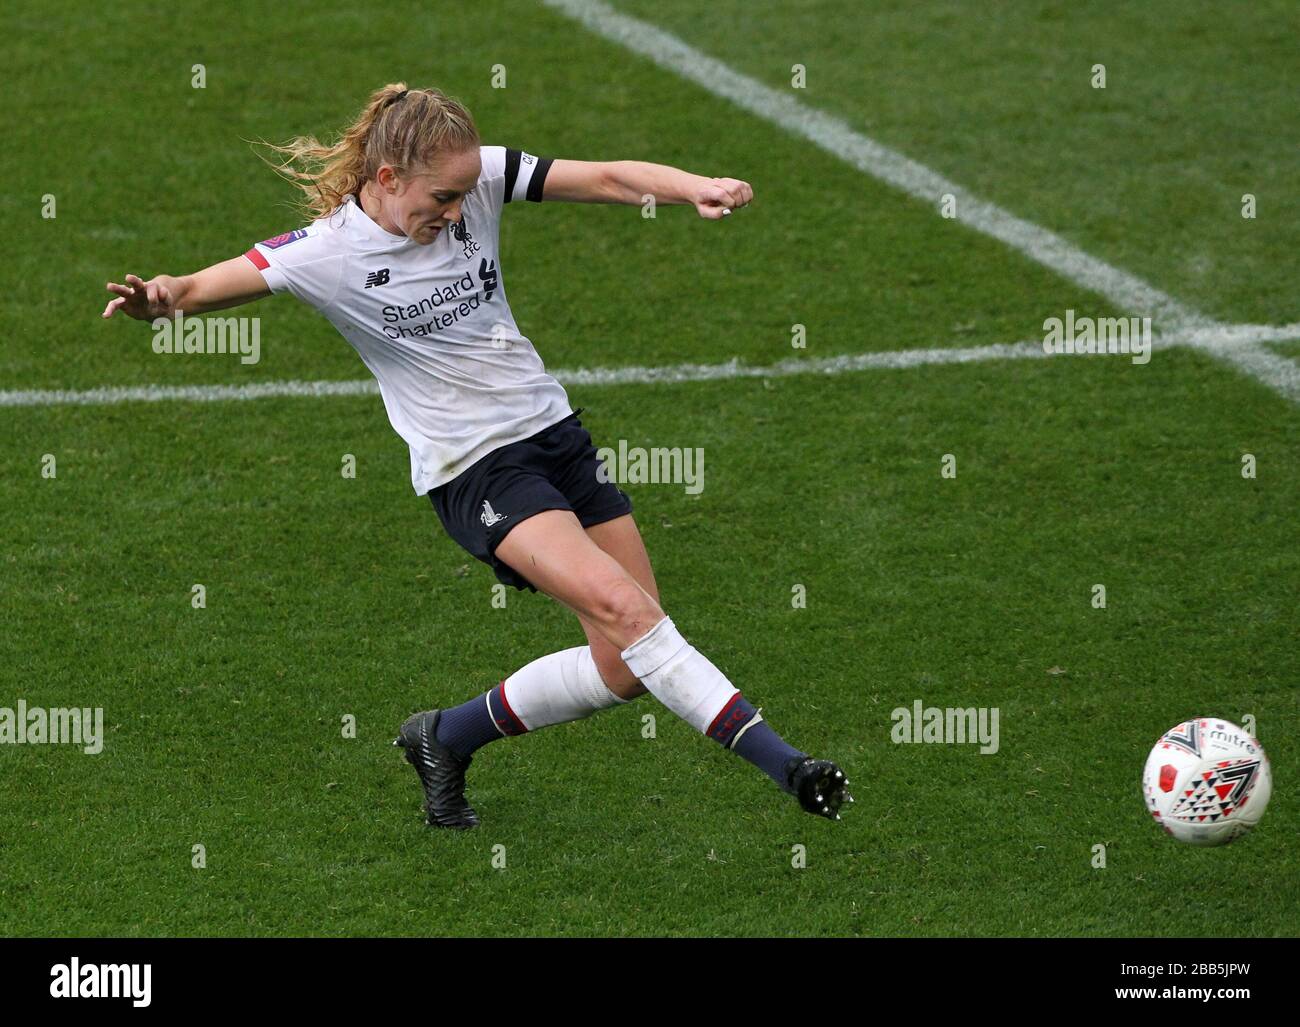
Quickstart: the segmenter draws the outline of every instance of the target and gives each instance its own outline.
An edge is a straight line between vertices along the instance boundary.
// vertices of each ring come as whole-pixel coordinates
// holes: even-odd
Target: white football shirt
[[[542,186],[552,161],[500,146],[482,146],[482,174],[462,201],[462,221],[445,228],[431,244],[422,245],[384,230],[361,209],[355,197],[307,227],[258,243],[247,253],[273,293],[288,292],[320,311],[354,347],[376,379],[392,426],[410,447],[412,484],[419,495],[450,480],[491,451],[537,433],[572,413],[564,388],[549,374],[531,342],[519,332],[507,301],[499,256],[499,228],[503,204],[516,200],[541,201]]]

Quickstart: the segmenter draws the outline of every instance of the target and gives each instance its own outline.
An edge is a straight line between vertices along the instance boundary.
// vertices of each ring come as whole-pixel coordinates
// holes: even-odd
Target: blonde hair
[[[340,206],[349,194],[358,194],[364,182],[374,179],[381,165],[390,164],[401,177],[427,171],[441,154],[459,152],[480,145],[480,138],[471,114],[460,102],[436,89],[408,89],[405,83],[390,83],[372,94],[363,110],[332,146],[323,145],[313,136],[297,136],[284,146],[262,142],[281,159],[266,161],[282,176],[306,194],[299,207],[308,219],[324,218]]]

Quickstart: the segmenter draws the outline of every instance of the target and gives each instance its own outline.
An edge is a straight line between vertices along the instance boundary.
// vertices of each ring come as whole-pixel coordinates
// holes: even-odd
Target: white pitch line
[[[153,385],[100,387],[87,390],[16,390],[0,392],[0,407],[111,405],[132,402],[150,402],[171,401],[194,402],[238,401],[278,397],[318,397],[378,394],[377,381],[370,379],[342,381],[277,381],[239,385],[225,384],[182,386]]]
[[[1001,359],[1044,357],[1041,341],[954,349],[917,349],[805,359],[791,358],[772,365],[746,365],[737,360],[712,365],[682,364],[659,367],[630,366],[626,367],[562,369],[550,372],[566,386],[673,383],[748,378],[781,377],[804,374],[838,374],[871,369],[900,369],[924,365],[967,363]],[[54,390],[20,390],[0,392],[0,407],[91,405],[112,405],[129,402],[254,400],[275,397],[311,397],[377,395],[379,390],[375,379],[328,382],[279,381],[242,385],[104,387],[80,391]]]
[[[1300,322],[1285,325],[1233,324],[1220,323],[1207,328],[1195,328],[1179,333],[1183,344],[1194,347],[1212,349],[1220,349],[1226,346],[1235,347],[1300,339]]]
[[[568,387],[632,384],[670,384],[687,382],[811,375],[833,375],[872,370],[901,370],[915,367],[1048,357],[1040,340],[960,348],[918,348],[818,358],[794,356],[771,365],[747,365],[736,359],[717,364],[682,364],[659,367],[640,366],[563,369],[550,372]],[[176,386],[154,385],[94,388],[87,390],[0,390],[0,407],[112,405],[130,402],[198,402],[243,401],[277,397],[318,397],[378,395],[378,386],[374,379],[335,381],[275,381],[262,383]],[[1269,326],[1232,326],[1216,332],[1201,327],[1154,338],[1153,350],[1183,347],[1212,350],[1232,362],[1255,359],[1254,337],[1277,331]],[[1239,331],[1258,328],[1260,332]],[[1130,359],[1121,355],[1110,359]]]
[[[1262,347],[1264,343],[1300,338],[1300,323],[1280,326],[1224,324],[1205,317],[1146,282],[1084,252],[1061,237],[977,197],[927,167],[860,134],[841,121],[739,73],[654,26],[619,13],[596,0],[543,0],[547,5],[577,19],[593,31],[636,52],[793,133],[806,138],[864,172],[933,205],[945,192],[955,195],[963,223],[1001,241],[1063,277],[1108,298],[1128,313],[1153,317],[1160,326],[1155,348],[1186,346],[1211,354],[1265,383],[1300,404],[1300,365]],[[714,365],[684,364],[666,367],[583,368],[553,372],[567,385],[644,384],[821,374],[1046,356],[1039,341],[955,349],[916,349],[822,358],[790,359],[768,366],[745,365],[736,360]],[[250,400],[259,398],[374,395],[379,391],[373,380],[324,382],[285,381],[243,385],[109,387],[80,391],[17,390],[0,392],[0,407],[115,404],[125,402]]]
[[[1199,348],[1243,372],[1265,383],[1294,403],[1300,404],[1300,364],[1261,346],[1227,346],[1219,344],[1207,344]]]
[[[860,133],[841,120],[739,72],[653,25],[623,14],[597,0],[541,0],[547,6],[574,18],[592,31],[639,54],[797,136],[801,136],[867,174],[937,208],[946,193],[955,196],[959,222],[1003,242],[1064,277],[1110,299],[1130,315],[1158,317],[1166,329],[1208,324],[1209,320],[1148,283],[1086,253],[1062,237],[982,199],[928,167]]]
[[[1216,330],[1229,327],[1200,313],[1138,277],[1089,254],[1062,237],[977,196],[932,169],[860,133],[841,120],[739,72],[654,25],[621,13],[598,0],[541,0],[547,6],[574,19],[593,32],[632,51],[793,134],[806,139],[866,173],[936,208],[945,193],[954,196],[959,222],[1000,241],[1069,280],[1105,297],[1128,315],[1151,316],[1161,331]],[[1186,344],[1200,347],[1251,374],[1294,402],[1300,402],[1294,363],[1259,347],[1253,350],[1234,349],[1230,358],[1216,345],[1204,346],[1192,339]]]

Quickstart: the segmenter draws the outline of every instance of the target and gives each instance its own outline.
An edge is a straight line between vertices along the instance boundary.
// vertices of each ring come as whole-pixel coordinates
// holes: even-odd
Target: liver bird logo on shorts
[[[508,517],[508,515],[495,513],[489,501],[483,501],[483,510],[479,518],[486,527],[490,527]]]

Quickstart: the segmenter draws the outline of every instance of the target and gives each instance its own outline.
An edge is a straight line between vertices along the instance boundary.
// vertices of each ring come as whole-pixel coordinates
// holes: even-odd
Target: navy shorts
[[[495,549],[515,525],[540,512],[553,509],[572,510],[584,529],[632,512],[632,501],[614,484],[597,477],[601,464],[590,436],[578,418],[581,408],[532,436],[492,451],[453,479],[427,493],[438,516],[449,536],[477,559],[492,566],[500,582],[536,592],[534,586],[495,556]]]

